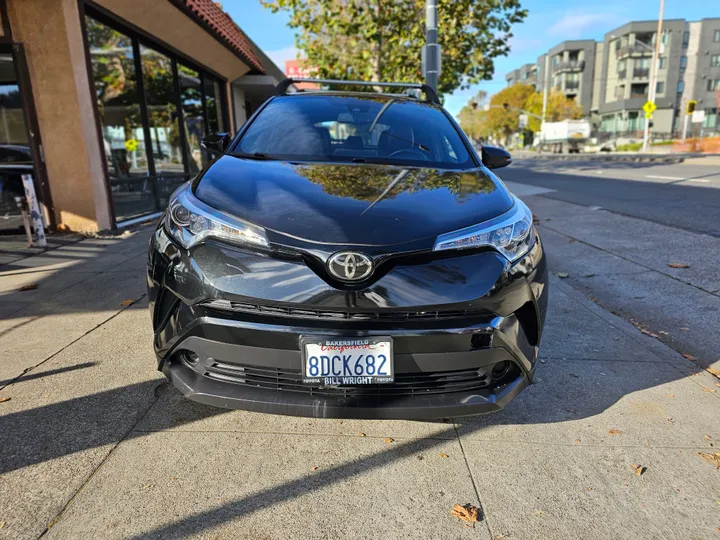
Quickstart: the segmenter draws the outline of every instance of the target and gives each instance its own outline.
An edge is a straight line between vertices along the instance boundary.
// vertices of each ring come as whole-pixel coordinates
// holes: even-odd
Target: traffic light
[[[696,109],[697,101],[695,100],[689,100],[687,104],[687,108],[686,113],[689,115],[693,113]]]

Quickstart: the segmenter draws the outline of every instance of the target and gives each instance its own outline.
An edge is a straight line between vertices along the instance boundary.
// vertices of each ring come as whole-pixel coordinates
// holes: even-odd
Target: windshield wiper
[[[240,151],[238,152],[233,152],[232,155],[238,157],[247,159],[264,160],[274,160],[275,158],[266,153],[260,152],[256,152],[251,154]]]
[[[383,133],[402,141],[417,147],[418,148],[426,152],[430,153],[430,149],[424,145],[423,144],[414,142],[398,136],[394,134],[389,132],[389,129],[388,131],[384,131]]]

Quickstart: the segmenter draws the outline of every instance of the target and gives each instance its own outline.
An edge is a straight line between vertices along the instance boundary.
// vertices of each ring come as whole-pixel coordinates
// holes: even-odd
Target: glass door
[[[34,173],[34,167],[20,89],[17,79],[14,60],[11,52],[1,52],[0,57],[0,232],[21,232],[23,225],[21,210],[25,198],[21,175]]]

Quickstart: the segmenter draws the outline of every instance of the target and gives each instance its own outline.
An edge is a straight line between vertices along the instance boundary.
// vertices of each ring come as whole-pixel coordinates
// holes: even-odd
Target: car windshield
[[[456,129],[440,108],[432,105],[403,98],[367,96],[298,95],[278,97],[266,106],[249,127],[232,152],[236,155],[292,161],[376,162],[458,169],[475,167],[474,163]]]

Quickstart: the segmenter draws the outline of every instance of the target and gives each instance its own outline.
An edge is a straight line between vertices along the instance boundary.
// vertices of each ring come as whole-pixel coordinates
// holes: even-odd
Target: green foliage
[[[425,41],[425,0],[261,0],[264,6],[275,12],[285,10],[291,12],[290,27],[299,30],[295,42],[307,59],[307,65],[313,68],[316,76],[324,78],[411,82],[422,81],[421,64],[421,48]],[[443,94],[492,78],[494,71],[494,58],[508,54],[511,25],[523,21],[528,12],[520,7],[520,0],[438,0],[438,12],[439,42],[442,48],[442,69],[438,91]]]
[[[669,146],[675,144],[676,141],[671,139],[672,140],[669,140],[655,141],[650,144],[653,146]]]
[[[567,119],[579,119],[583,117],[583,109],[581,105],[574,100],[568,98],[559,90],[553,89],[548,94],[546,116],[546,122],[558,122]],[[543,93],[536,92],[527,99],[524,109],[531,113],[542,116]],[[529,117],[528,128],[531,131],[536,132],[540,130],[541,122],[539,118]]]
[[[519,117],[521,113],[518,109],[524,110],[529,113],[541,116],[543,96],[541,92],[536,92],[533,86],[524,84],[515,84],[500,91],[490,99],[490,109],[486,112],[481,105],[473,108],[473,103],[477,103],[477,97],[471,99],[458,115],[458,122],[467,135],[473,138],[484,138],[490,135],[503,138],[519,131]],[[578,119],[583,117],[583,109],[576,101],[568,99],[562,92],[554,90],[549,93],[546,114],[546,121],[551,122],[561,121],[567,119]],[[529,116],[526,131],[533,132],[539,131],[541,122],[539,118]],[[509,105],[507,109],[503,108],[505,104]]]
[[[621,152],[635,152],[639,151],[642,147],[642,143],[628,143],[630,144],[619,145],[616,147],[616,151]]]
[[[487,126],[494,135],[502,137],[506,137],[518,131],[519,119],[520,112],[513,109],[524,109],[526,101],[535,92],[533,86],[525,84],[515,84],[502,90],[494,95],[490,100],[490,108],[487,112]],[[503,105],[508,104],[507,110]]]

